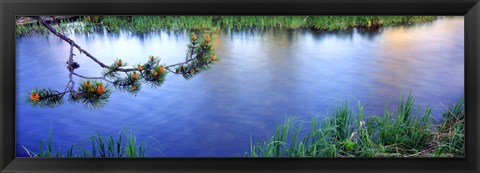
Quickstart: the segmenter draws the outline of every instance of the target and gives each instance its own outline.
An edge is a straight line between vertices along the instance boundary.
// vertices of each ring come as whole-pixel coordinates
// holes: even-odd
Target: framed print
[[[444,172],[478,172],[478,126],[479,4],[476,0],[458,2],[453,0],[433,1],[273,1],[127,1],[20,1],[1,1],[1,104],[1,172],[200,172],[210,171],[231,172]]]

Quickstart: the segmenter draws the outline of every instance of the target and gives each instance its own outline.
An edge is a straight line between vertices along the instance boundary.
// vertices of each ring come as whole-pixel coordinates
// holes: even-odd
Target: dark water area
[[[290,116],[306,120],[314,116],[323,117],[348,100],[353,107],[359,100],[365,107],[367,115],[381,115],[386,102],[390,102],[389,108],[393,111],[401,95],[407,97],[411,90],[417,104],[423,108],[430,105],[436,119],[441,119],[441,112],[464,96],[464,17],[445,17],[430,23],[386,27],[374,32],[357,30],[338,32],[318,32],[307,30],[290,31],[274,29],[264,30],[223,31],[214,35],[214,44],[220,61],[216,62],[210,70],[201,73],[189,80],[170,73],[161,87],[156,89],[143,84],[142,90],[135,96],[127,93],[113,92],[106,107],[96,110],[85,108],[80,104],[65,102],[62,106],[50,109],[32,108],[25,100],[27,93],[36,87],[63,90],[68,82],[68,72],[65,65],[69,55],[69,45],[55,36],[34,36],[18,37],[16,41],[17,79],[16,149],[18,158],[28,156],[22,146],[37,151],[40,140],[48,138],[48,131],[52,128],[54,145],[65,151],[72,144],[89,144],[89,137],[98,131],[103,135],[116,135],[125,128],[135,131],[138,141],[145,141],[149,147],[160,149],[163,153],[148,148],[147,157],[219,157],[242,156],[249,148],[251,138],[255,141],[270,137],[274,132],[276,126]],[[159,56],[166,65],[184,61],[190,31],[175,32],[167,31],[139,35],[123,31],[119,34],[100,32],[87,35],[79,34],[67,35],[105,64],[111,64],[117,57],[131,65],[146,62],[149,55]],[[75,59],[81,66],[76,72],[88,76],[100,76],[102,69],[84,55],[77,52]],[[80,80],[75,78],[77,85]]]

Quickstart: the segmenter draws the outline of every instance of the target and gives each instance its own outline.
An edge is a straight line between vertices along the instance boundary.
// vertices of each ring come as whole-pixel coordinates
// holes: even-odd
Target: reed
[[[57,150],[53,145],[52,136],[52,128],[50,128],[48,139],[47,141],[42,140],[39,145],[38,152],[35,152],[23,146],[24,149],[30,157],[75,157],[120,157],[145,157],[146,149],[146,145],[143,141],[141,144],[137,144],[136,137],[133,132],[123,129],[116,138],[112,136],[103,136],[98,132],[94,135],[89,138],[90,143],[90,147],[85,148],[85,146],[74,144],[69,147],[64,154],[59,146]]]
[[[414,104],[413,96],[409,95],[406,100],[401,99],[396,112],[389,112],[385,106],[383,115],[364,118],[364,108],[358,101],[358,107],[356,112],[348,108],[348,102],[338,107],[332,115],[328,115],[321,122],[317,116],[312,118],[308,129],[302,129],[303,122],[295,121],[291,118],[287,119],[285,123],[278,125],[272,137],[254,143],[251,139],[250,146],[250,151],[246,152],[245,156],[256,157],[407,157],[464,156],[464,125],[463,118],[464,112],[463,99],[443,113],[444,117],[444,123],[435,126],[432,120],[432,109],[428,106],[422,110]]]
[[[360,27],[372,29],[377,29],[382,26],[388,26],[398,24],[429,22],[435,20],[437,16],[79,16],[69,19],[62,19],[57,25],[57,27],[64,27],[66,31],[76,33],[90,33],[95,31],[104,29],[113,33],[118,33],[122,30],[138,33],[144,33],[165,30],[189,30],[209,32],[215,32],[224,29],[235,29],[239,30],[248,29],[261,29],[278,28],[290,30],[299,29],[310,29],[323,31],[342,30],[347,30],[356,27]],[[27,35],[32,33],[43,34],[49,34],[47,30],[37,23],[32,23],[28,24],[16,24],[16,31],[17,35]]]

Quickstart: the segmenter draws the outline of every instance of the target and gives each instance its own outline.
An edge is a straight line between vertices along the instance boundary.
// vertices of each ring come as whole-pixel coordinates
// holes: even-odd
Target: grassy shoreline
[[[296,121],[292,118],[288,118],[285,123],[277,126],[271,138],[250,143],[250,150],[245,153],[244,157],[318,157],[322,158],[329,157],[463,157],[465,144],[464,133],[464,100],[460,99],[457,103],[449,107],[447,111],[442,112],[443,122],[436,123],[432,121],[432,107],[421,108],[414,104],[414,98],[410,95],[405,99],[401,99],[396,112],[390,112],[385,109],[383,115],[376,115],[364,118],[364,108],[359,101],[356,113],[349,106],[348,102],[341,106],[337,107],[333,114],[327,116],[323,119],[313,117],[306,128],[302,127],[305,122]],[[68,148],[64,154],[60,148],[55,150],[52,140],[52,132],[50,131],[48,140],[40,142],[39,151],[35,152],[23,147],[30,157],[145,157],[145,153],[148,149],[144,142],[137,143],[136,136],[131,132],[123,131],[115,138],[111,136],[102,136],[98,133],[90,137],[91,146],[83,147],[75,144]]]
[[[359,101],[356,113],[346,104],[337,108],[333,114],[328,116],[322,121],[317,118],[312,118],[306,131],[301,127],[304,123],[288,118],[285,123],[278,126],[271,138],[255,142],[251,141],[250,151],[244,154],[251,157],[464,157],[464,99],[459,100],[455,105],[450,106],[448,110],[442,113],[444,123],[437,124],[432,121],[431,107],[427,107],[422,110],[414,104],[413,98],[410,94],[406,100],[402,99],[396,112],[390,112],[385,108],[383,115],[377,115],[364,118],[364,108]]]
[[[310,29],[320,31],[347,30],[356,27],[360,27],[374,30],[384,26],[389,26],[399,24],[405,24],[429,22],[436,20],[437,16],[80,16],[76,17],[67,17],[56,20],[54,27],[60,28],[59,26],[74,33],[91,33],[97,30],[105,28],[109,32],[117,33],[122,29],[136,33],[145,33],[154,31],[169,30],[191,30],[205,32],[215,32],[224,29],[257,29],[280,28],[289,30],[300,29]],[[41,34],[48,34],[48,30],[41,26],[33,20],[29,20],[21,18],[16,26],[16,35],[26,35],[34,33]],[[74,20],[79,23],[73,24]]]

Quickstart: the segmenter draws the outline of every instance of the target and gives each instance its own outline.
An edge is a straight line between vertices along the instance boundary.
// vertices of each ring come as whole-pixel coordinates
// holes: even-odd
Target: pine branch
[[[67,85],[67,89],[70,84],[70,91],[72,95],[74,91],[74,87],[75,83],[72,77],[72,73],[73,74],[75,69],[74,65],[73,56],[74,58],[73,47],[74,49],[73,45],[71,45],[70,52],[70,54],[69,59],[67,63],[68,65],[68,69],[70,73],[69,74],[69,83]]]
[[[72,74],[78,77],[85,79],[98,80],[102,80],[106,81],[110,83],[114,83],[114,82],[109,80],[104,77],[89,77],[78,74],[74,72],[72,72]]]
[[[181,74],[185,79],[189,79],[200,72],[208,69],[210,64],[217,60],[213,48],[210,44],[210,37],[206,36],[203,41],[197,40],[196,35],[192,33],[185,61],[179,63],[168,65],[160,65],[160,58],[151,56],[149,61],[141,66],[140,64],[133,68],[123,68],[128,65],[118,58],[111,66],[107,65],[82,48],[71,39],[59,32],[43,19],[39,16],[32,16],[52,33],[64,41],[70,44],[70,50],[67,65],[69,81],[63,92],[47,89],[35,90],[31,92],[28,100],[33,106],[48,107],[53,107],[62,103],[63,97],[66,93],[70,93],[70,101],[75,102],[82,102],[86,106],[91,106],[95,108],[99,108],[107,103],[111,92],[108,86],[96,81],[97,80],[105,81],[112,84],[119,91],[126,91],[132,94],[137,94],[141,87],[140,80],[154,87],[160,87],[165,80],[167,73]],[[76,48],[80,53],[84,53],[89,58],[95,62],[101,67],[105,69],[104,73],[99,77],[90,77],[75,73],[75,70],[81,66],[73,60],[75,55],[72,51]],[[78,90],[75,89],[75,83],[73,75],[86,80],[79,84]],[[125,72],[126,78],[121,78],[119,72]],[[52,15],[52,21],[59,23]],[[174,71],[171,69],[177,67]]]
[[[44,26],[52,33],[63,40],[76,48],[82,53],[83,53],[103,68],[108,68],[109,66],[100,61],[92,55],[77,44],[71,39],[64,35],[60,33],[49,24],[43,19],[39,16],[31,16],[37,20]],[[174,64],[166,66],[167,69],[180,65],[186,64],[199,58],[200,56],[199,57],[198,55],[193,58],[188,59],[184,62]],[[130,72],[133,71],[138,71],[137,69],[133,68],[119,68],[114,71]]]

